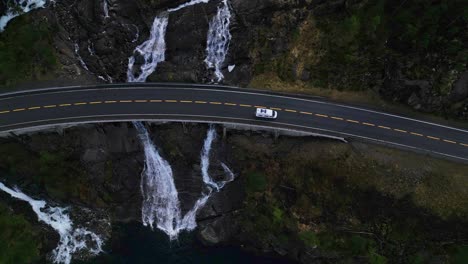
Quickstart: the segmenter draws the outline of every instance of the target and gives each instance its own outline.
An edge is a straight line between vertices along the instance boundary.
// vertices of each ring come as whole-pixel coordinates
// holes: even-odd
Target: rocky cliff
[[[346,260],[357,263],[364,261],[392,259],[407,262],[413,258],[451,260],[465,251],[467,205],[466,188],[466,166],[409,153],[356,143],[347,144],[311,137],[300,138],[271,135],[254,131],[224,130],[218,127],[211,154],[212,166],[208,169],[213,178],[222,177],[225,172],[217,165],[218,161],[226,162],[236,174],[236,179],[219,192],[213,194],[197,216],[197,236],[206,245],[232,245],[261,254],[274,253],[305,263],[328,263]],[[92,210],[94,217],[109,217],[112,223],[140,221],[142,200],[140,186],[144,155],[134,127],[128,123],[88,125],[0,138],[0,155],[5,158],[0,161],[0,180],[10,186],[17,186],[26,193],[54,204]],[[202,181],[200,162],[200,154],[207,129],[205,125],[176,124],[147,124],[151,137],[161,154],[171,165],[183,212],[188,211],[200,196]],[[43,227],[39,227],[29,208],[0,192],[0,219],[7,219],[11,214],[32,226],[32,241],[29,245],[46,255],[54,246],[57,235]],[[3,232],[5,241],[17,241],[10,254],[23,250],[17,243],[28,237],[9,236]],[[11,221],[0,221],[0,229]]]

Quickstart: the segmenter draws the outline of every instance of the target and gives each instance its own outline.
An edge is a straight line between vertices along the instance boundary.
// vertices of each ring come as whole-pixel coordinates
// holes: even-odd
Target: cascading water
[[[82,67],[87,71],[89,71],[89,69],[85,62],[84,61],[79,53],[79,46],[76,42],[74,45],[74,50],[77,57]]]
[[[103,240],[96,234],[84,228],[75,228],[67,212],[67,208],[64,208],[48,206],[45,201],[33,199],[17,189],[11,189],[0,182],[0,189],[7,193],[13,197],[28,202],[38,217],[39,221],[43,222],[50,226],[57,231],[60,237],[59,243],[52,253],[52,261],[55,263],[63,263],[67,264],[71,262],[73,254],[79,251],[88,250],[91,255],[98,255],[102,250]]]
[[[16,1],[17,5],[13,7],[9,7],[7,11],[6,10],[6,14],[0,17],[0,32],[4,31],[5,28],[9,21],[16,17],[35,9],[42,8],[50,1],[44,0],[18,0]]]
[[[103,8],[104,18],[108,18],[110,17],[109,14],[108,0],[103,0]]]
[[[165,61],[165,53],[166,47],[165,38],[165,34],[168,22],[168,18],[167,15],[162,15],[154,19],[150,34],[150,38],[146,41],[140,45],[135,48],[133,55],[129,59],[127,74],[127,82],[145,82],[149,75],[151,75],[155,70],[159,62]],[[135,69],[134,66],[137,57],[143,57],[144,62],[139,69]]]
[[[222,67],[229,49],[229,44],[232,37],[230,33],[230,23],[231,15],[227,0],[223,0],[223,5],[219,7],[216,15],[209,24],[209,28],[207,38],[207,49],[206,47],[207,56],[205,60],[208,69],[214,69],[217,83],[225,78],[221,71],[221,67]]]
[[[169,12],[174,12],[180,10],[189,6],[190,6],[202,3],[207,3],[211,0],[192,0],[188,2],[180,5],[177,7],[166,10]]]
[[[142,213],[142,218],[143,224],[153,229],[155,223],[157,228],[167,234],[171,240],[175,239],[182,230],[192,231],[196,226],[196,214],[206,203],[211,195],[213,190],[219,191],[228,182],[234,180],[234,174],[224,163],[220,164],[228,175],[228,179],[219,183],[214,182],[208,174],[209,162],[209,156],[212,143],[216,136],[214,128],[210,128],[207,134],[201,154],[201,163],[203,179],[207,189],[195,203],[192,209],[182,217],[177,189],[174,182],[172,170],[168,162],[161,157],[151,140],[147,130],[141,122],[133,122],[136,128],[140,139],[144,147],[145,157],[145,167],[142,173],[141,184],[141,190],[143,198]]]

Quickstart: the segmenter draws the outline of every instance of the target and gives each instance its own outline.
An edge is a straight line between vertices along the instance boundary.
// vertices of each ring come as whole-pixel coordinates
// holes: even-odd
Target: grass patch
[[[45,20],[34,21],[27,14],[16,18],[10,23],[4,32],[0,33],[0,86],[5,85],[13,85],[21,81],[42,79],[46,76],[50,76],[54,71],[57,65],[57,60],[52,43],[53,31]]]

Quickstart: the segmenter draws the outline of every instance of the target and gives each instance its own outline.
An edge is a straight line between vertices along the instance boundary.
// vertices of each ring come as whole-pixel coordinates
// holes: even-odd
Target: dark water
[[[200,245],[192,233],[184,233],[180,235],[178,240],[171,242],[165,234],[159,231],[152,231],[148,228],[146,228],[137,223],[119,225],[113,228],[113,238],[107,242],[105,249],[106,252],[91,261],[85,262],[90,264],[113,263],[175,263],[179,264],[188,263],[204,263],[208,264],[223,263],[223,264],[238,263],[246,264],[251,263],[259,264],[274,263],[292,263],[287,260],[269,256],[257,256],[253,254],[236,247],[207,247]]]

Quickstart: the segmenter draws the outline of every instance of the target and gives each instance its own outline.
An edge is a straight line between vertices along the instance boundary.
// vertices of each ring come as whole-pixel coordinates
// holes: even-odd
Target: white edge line
[[[293,96],[273,95],[259,92],[241,91],[235,91],[216,89],[217,88],[212,89],[208,88],[209,86],[200,85],[194,84],[189,84],[192,86],[205,87],[207,88],[176,88],[179,90],[193,90],[212,91],[230,93],[246,94],[263,96],[270,97],[283,98],[293,100],[309,102],[320,104],[337,106],[339,107],[363,111],[366,112],[383,115],[426,124],[453,130],[465,133],[468,133],[468,130],[461,129],[430,122],[397,115],[362,108],[340,104],[333,103],[301,98],[291,97]],[[47,88],[32,90],[26,90],[4,94],[0,94],[1,95],[7,95],[29,91],[52,91],[51,93],[67,93],[87,91],[106,90],[124,90],[147,89],[161,89],[170,90],[173,88],[167,87],[157,87],[158,84],[155,84],[155,87],[139,87],[136,85],[132,87],[128,87],[114,88],[111,87],[107,88],[103,87],[99,88],[91,88],[83,87],[83,89],[67,91],[54,91],[60,89],[67,89],[78,88],[82,86],[59,87]],[[19,97],[34,96],[38,94],[23,94],[15,97]],[[237,87],[223,86],[228,88],[243,89],[238,87]],[[125,84],[113,84],[114,86],[121,85],[126,85]],[[184,84],[168,84],[175,86]],[[3,100],[9,99],[12,97],[8,98],[0,99],[0,101]],[[160,84],[163,85],[169,85],[167,84]]]
[[[439,152],[406,145],[368,137],[362,136],[341,132],[313,127],[309,127],[278,122],[270,122],[270,123],[297,127],[317,130],[326,132],[330,132],[357,138],[393,145],[416,150],[432,153],[443,156],[459,159],[464,161],[468,161],[467,158],[460,157],[444,153]],[[135,119],[118,119],[116,120],[97,120],[78,122],[71,122],[67,124],[96,123],[111,122],[124,122],[135,121]],[[56,119],[51,119],[34,121],[22,123],[18,123],[15,125],[27,124],[31,124],[41,122],[54,121],[70,119],[71,118],[60,118]],[[122,116],[123,114],[117,115],[93,116],[88,116],[72,117],[75,118],[88,118],[105,117]],[[190,117],[203,117],[208,118],[227,119],[222,117],[211,116],[190,115],[183,115]],[[156,116],[159,114],[130,114],[125,116]],[[165,121],[170,122],[166,119],[136,119],[142,121]],[[232,124],[245,125],[240,123],[232,122],[221,122],[200,121],[206,123],[227,123]],[[25,128],[21,128],[19,129],[13,129],[0,132],[1,133],[6,133],[21,130]],[[43,126],[47,127],[67,125],[66,124],[44,125]],[[253,121],[249,119],[238,118],[228,118],[231,119],[249,121]],[[173,114],[162,114],[159,116],[180,116]],[[186,120],[186,122],[197,122],[197,120]],[[10,126],[12,125],[8,125],[6,126],[0,126],[0,128]],[[181,119],[175,119],[179,122],[182,122]],[[279,129],[275,127],[270,127],[268,128]],[[268,127],[267,125],[262,127]]]

